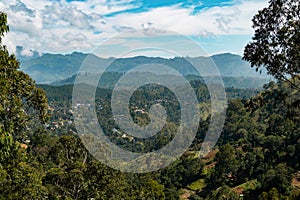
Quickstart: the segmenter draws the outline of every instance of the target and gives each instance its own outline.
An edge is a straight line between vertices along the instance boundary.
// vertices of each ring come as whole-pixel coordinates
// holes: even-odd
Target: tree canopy
[[[1,39],[9,29],[6,15],[0,12],[0,199],[131,199],[212,199],[300,199],[300,193],[300,117],[300,91],[290,87],[286,82],[270,83],[264,86],[263,90],[250,99],[233,99],[229,101],[225,122],[221,137],[215,149],[207,155],[201,159],[199,150],[203,144],[203,139],[209,126],[210,118],[209,109],[210,105],[209,92],[200,81],[190,81],[199,101],[199,107],[203,115],[196,138],[190,148],[177,160],[171,165],[158,171],[145,174],[137,174],[123,173],[110,168],[95,159],[87,150],[76,133],[76,129],[73,118],[72,95],[72,85],[58,87],[50,86],[43,86],[48,95],[50,118],[48,126],[40,126],[39,122],[45,122],[47,118],[47,103],[44,91],[36,87],[34,81],[27,75],[19,70],[19,63],[15,57],[9,53],[6,47],[1,43]],[[113,89],[98,89],[95,95],[98,120],[109,139],[120,147],[133,152],[150,152],[163,146],[171,140],[177,127],[178,115],[180,111],[178,101],[172,99],[172,92],[162,87],[149,85],[148,87],[142,87],[133,94],[129,106],[132,116],[138,123],[147,123],[148,115],[135,112],[135,110],[141,108],[148,112],[149,108],[159,98],[169,113],[165,131],[149,140],[136,138],[132,140],[119,129],[113,120],[110,101]],[[228,93],[232,98],[241,98],[247,89],[235,91],[233,87]],[[26,148],[21,148],[17,141],[23,142],[26,136],[30,139]],[[270,1],[274,4],[287,1]],[[153,164],[151,160],[147,160],[147,165]]]
[[[253,68],[255,66],[257,70],[261,70],[261,67],[265,66],[269,74],[280,80],[287,80],[296,77],[300,72],[300,2],[293,0],[270,0],[268,7],[261,10],[254,17],[252,21],[255,32],[253,39],[244,49],[244,59],[250,62]]]
[[[9,152],[9,146],[11,146],[13,142],[12,138],[20,140],[24,140],[25,134],[30,123],[36,120],[43,122],[47,121],[47,99],[44,91],[36,87],[34,81],[25,73],[19,70],[19,63],[14,55],[10,55],[5,45],[2,44],[2,38],[5,33],[9,31],[9,28],[7,24],[7,15],[0,11],[0,92],[0,145],[1,158]]]

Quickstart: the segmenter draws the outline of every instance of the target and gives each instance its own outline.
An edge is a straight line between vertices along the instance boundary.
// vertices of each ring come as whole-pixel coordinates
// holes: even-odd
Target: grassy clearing
[[[187,188],[194,191],[201,191],[205,186],[205,181],[204,179],[200,179],[188,185]]]
[[[258,186],[259,188],[259,182],[255,179],[253,180],[251,180],[240,185],[233,188],[233,189],[236,193],[241,194],[245,192],[246,191],[251,190],[255,190]]]

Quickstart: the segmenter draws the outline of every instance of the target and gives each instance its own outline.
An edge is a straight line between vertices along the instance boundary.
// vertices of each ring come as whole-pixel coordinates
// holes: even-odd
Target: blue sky
[[[144,47],[151,47],[160,42],[160,47],[168,49],[172,45],[175,50],[179,48],[186,56],[198,56],[204,52],[194,51],[180,41],[174,41],[174,35],[165,36],[163,40],[147,40],[144,35],[135,34],[135,30],[154,30],[159,35],[159,30],[169,30],[179,35],[185,36],[199,44],[204,51],[209,55],[228,52],[242,55],[244,45],[250,41],[253,33],[251,26],[251,20],[254,14],[267,5],[267,0],[205,0],[201,1],[189,0],[182,1],[178,0],[165,0],[161,1],[155,0],[1,0],[0,9],[8,14],[8,19],[11,31],[6,36],[4,42],[12,52],[16,52],[16,46],[23,46],[22,54],[30,56],[32,51],[58,53],[70,53],[74,51],[91,52],[100,49],[104,41],[111,41],[103,49],[111,48],[109,54],[105,54],[101,56],[119,56],[120,52],[131,51],[135,46]],[[121,39],[114,40],[114,38],[125,33],[131,33]],[[152,52],[151,56],[165,56]]]

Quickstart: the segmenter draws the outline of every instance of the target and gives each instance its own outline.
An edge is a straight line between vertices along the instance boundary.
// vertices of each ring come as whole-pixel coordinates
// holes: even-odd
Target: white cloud
[[[100,15],[105,15],[118,12],[125,11],[132,9],[137,8],[141,5],[133,2],[136,2],[133,0],[113,0],[109,1],[105,0],[96,0],[98,1],[92,0],[87,0],[85,1],[74,1],[69,4],[71,4],[79,8],[84,12],[89,14],[96,13]]]
[[[127,27],[141,28],[145,24],[150,23],[157,28],[173,30],[186,35],[198,35],[212,33],[215,35],[232,34],[252,34],[251,25],[251,17],[257,12],[258,8],[263,8],[267,3],[262,1],[258,2],[248,1],[245,1],[233,6],[213,7],[208,9],[203,10],[193,15],[193,8],[183,8],[178,5],[168,7],[164,7],[152,9],[146,12],[136,14],[128,13],[124,13],[107,19],[107,23],[115,25],[120,24]]]
[[[19,0],[17,0],[16,3],[9,6],[12,12],[23,12],[31,17],[34,17],[35,13],[35,10],[33,10],[27,7],[24,3]]]
[[[42,12],[42,17],[43,15],[44,22],[48,27],[55,26],[65,25],[80,29],[84,29],[91,30],[95,27],[90,23],[93,21],[100,20],[100,16],[94,15],[90,16],[80,10],[78,10],[75,6],[69,5],[65,5],[62,3],[58,3],[58,2],[51,5],[49,5],[45,6]]]
[[[33,56],[34,53],[32,53],[34,52],[28,49],[25,49],[21,51],[21,55],[24,56],[29,56],[27,57]]]
[[[133,0],[113,0],[109,1],[103,0],[87,0],[86,2],[74,1],[69,3],[64,0],[58,2],[54,2],[50,0],[2,0],[0,3],[0,9],[8,13],[8,19],[11,31],[3,41],[8,46],[11,51],[15,52],[16,46],[23,46],[27,53],[31,50],[42,52],[70,52],[75,50],[84,51],[89,51],[102,42],[120,32],[129,31],[142,28],[147,29],[151,28],[166,29],[178,32],[182,34],[190,36],[207,37],[221,35],[248,35],[252,34],[251,23],[252,16],[260,9],[267,5],[267,1],[236,0],[235,5],[231,6],[217,6],[201,10],[195,14],[194,9],[195,6],[188,7],[182,7],[181,4],[165,7],[160,7],[146,10],[138,13],[126,12],[125,11],[142,6]]]
[[[35,17],[31,17],[27,15],[24,15],[24,13],[18,12],[16,13],[10,13],[8,20],[9,25],[12,32],[19,32],[28,34],[31,37],[39,37],[43,27],[43,23],[41,18],[37,15]]]

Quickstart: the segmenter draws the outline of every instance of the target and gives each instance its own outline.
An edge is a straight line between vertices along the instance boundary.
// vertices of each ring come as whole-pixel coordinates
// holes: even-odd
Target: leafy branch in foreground
[[[37,119],[43,123],[47,121],[47,99],[44,91],[36,87],[34,81],[25,73],[19,70],[20,63],[19,63],[14,55],[10,55],[5,45],[2,44],[2,38],[9,30],[7,23],[7,15],[0,11],[0,92],[1,90],[0,97],[0,151],[1,151],[0,160],[9,152],[9,146],[11,146],[13,142],[12,137],[19,140],[23,140],[27,129],[29,125],[32,121]]]
[[[292,0],[270,0],[268,7],[261,10],[254,17],[252,21],[255,32],[253,39],[244,49],[244,55],[243,59],[250,62],[252,67],[256,66],[257,71],[261,69],[261,67],[266,67],[268,73],[277,79],[286,81],[296,88],[300,89],[300,87],[294,80],[288,78],[298,78],[300,71],[300,2]]]

